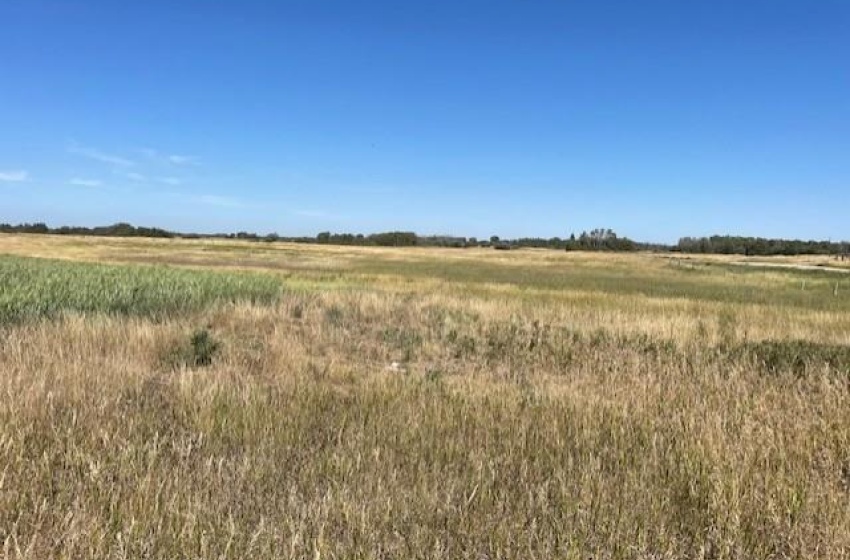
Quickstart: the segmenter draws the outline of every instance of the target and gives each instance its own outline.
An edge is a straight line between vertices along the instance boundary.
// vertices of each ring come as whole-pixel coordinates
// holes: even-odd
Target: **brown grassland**
[[[583,558],[850,558],[850,274],[732,266],[727,258],[671,258],[662,255],[435,249],[376,249],[226,241],[116,239],[0,235],[0,557],[9,559],[74,558],[420,558],[448,559]]]

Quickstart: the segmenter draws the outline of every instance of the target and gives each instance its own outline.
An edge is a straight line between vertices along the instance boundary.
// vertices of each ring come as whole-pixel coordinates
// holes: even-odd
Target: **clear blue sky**
[[[850,3],[846,0],[766,0],[432,1],[107,0],[1,0],[0,11],[0,221],[90,225],[122,221],[187,231],[275,231],[285,235],[406,229],[425,234],[557,236],[602,226],[639,240],[674,241],[680,236],[718,233],[805,238],[850,239]]]

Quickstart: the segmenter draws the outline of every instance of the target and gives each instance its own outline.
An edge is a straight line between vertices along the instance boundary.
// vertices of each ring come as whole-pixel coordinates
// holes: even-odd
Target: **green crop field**
[[[273,303],[280,294],[281,281],[268,275],[228,274],[202,272],[163,267],[94,265],[16,257],[0,256],[0,323],[30,318],[53,317],[63,312],[128,314],[153,316],[180,313],[227,301],[249,301],[259,303]]]
[[[722,258],[688,259],[649,254],[623,255],[534,251],[346,248],[239,242],[86,238],[10,235],[0,240],[0,558],[546,558],[716,558],[850,558],[850,276],[840,272],[742,266]]]

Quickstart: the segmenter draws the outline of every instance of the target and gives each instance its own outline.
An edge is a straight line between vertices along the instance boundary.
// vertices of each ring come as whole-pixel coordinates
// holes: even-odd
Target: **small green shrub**
[[[298,303],[293,306],[290,313],[292,318],[298,320],[302,319],[304,315],[304,308],[302,304]]]
[[[192,363],[196,366],[207,366],[211,364],[214,357],[219,350],[221,345],[218,341],[213,338],[208,329],[200,329],[194,332],[190,340],[191,353],[190,357]]]
[[[182,367],[205,367],[211,365],[221,349],[222,343],[214,337],[207,328],[201,328],[194,331],[188,340],[181,341],[168,349],[164,353],[162,361],[168,367],[172,369],[178,369]]]

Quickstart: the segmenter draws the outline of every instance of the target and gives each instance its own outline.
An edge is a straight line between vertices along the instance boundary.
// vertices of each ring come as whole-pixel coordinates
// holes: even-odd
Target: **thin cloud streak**
[[[87,187],[95,188],[103,185],[102,181],[98,180],[85,179],[79,178],[74,178],[69,181],[69,183],[74,186]]]
[[[143,175],[139,173],[131,172],[129,173],[123,174],[126,178],[136,182],[143,182],[147,180],[147,178]]]
[[[116,166],[125,167],[131,167],[135,165],[135,162],[125,158],[103,152],[97,149],[73,144],[68,147],[68,152],[72,154],[81,156],[99,162]]]
[[[168,154],[156,149],[150,148],[141,148],[138,152],[155,161],[161,163],[169,164],[175,166],[195,166],[200,165],[199,159],[193,156],[176,154]]]
[[[169,162],[175,165],[194,165],[192,166],[200,165],[198,158],[192,156],[178,155],[169,155],[167,158]]]
[[[28,171],[24,170],[15,170],[11,171],[0,171],[0,182],[23,182],[28,181],[30,177]]]

